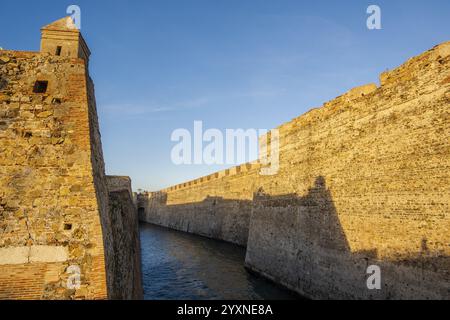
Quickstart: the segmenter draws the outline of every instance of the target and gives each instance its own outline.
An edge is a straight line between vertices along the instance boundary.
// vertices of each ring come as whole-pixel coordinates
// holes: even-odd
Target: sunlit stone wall
[[[380,75],[381,86],[369,85],[357,88],[279,127],[280,135],[280,171],[274,176],[259,175],[259,164],[248,164],[137,198],[141,219],[173,228],[238,243],[247,246],[246,266],[306,296],[316,298],[450,298],[450,110],[450,43],[446,42],[412,59],[398,68]],[[369,265],[381,266],[381,290],[368,290],[366,282]]]
[[[68,28],[66,17],[43,28],[42,52],[0,51],[0,299],[104,299],[109,298],[134,299],[142,297],[142,289],[140,281],[140,257],[137,224],[137,214],[128,189],[122,194],[110,193],[107,185],[94,92],[94,86],[88,72],[89,51],[79,31]],[[123,215],[123,225],[113,225]],[[118,191],[112,186],[111,191]]]

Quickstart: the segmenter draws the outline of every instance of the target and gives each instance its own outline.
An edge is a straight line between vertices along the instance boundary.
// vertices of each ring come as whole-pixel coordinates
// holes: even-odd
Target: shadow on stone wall
[[[234,200],[208,196],[203,201],[181,204],[167,205],[167,193],[152,194],[154,195],[147,201],[138,198],[138,211],[140,220],[151,223],[186,232],[226,241],[243,246],[246,246],[248,235],[248,231],[251,212],[252,201]]]
[[[339,218],[331,193],[327,188],[325,178],[319,175],[305,196],[294,194],[275,196],[266,195],[262,189],[254,196],[247,252],[246,265],[251,269],[265,275],[269,278],[290,288],[307,297],[330,299],[361,299],[434,298],[438,299],[449,298],[449,271],[450,261],[448,256],[427,251],[426,239],[418,239],[422,244],[422,251],[412,252],[405,258],[380,258],[376,247],[353,252]],[[381,290],[369,290],[367,286],[368,268],[371,264],[381,268]]]
[[[325,177],[319,176],[305,195],[289,194],[273,196],[266,194],[262,188],[255,192],[252,200],[235,200],[209,196],[200,202],[172,205],[167,205],[167,193],[157,194],[149,203],[149,207],[144,207],[144,202],[140,201],[141,215],[145,210],[145,216],[141,216],[142,220],[178,230],[237,243],[247,247],[246,267],[305,296],[313,298],[385,299],[394,298],[449,298],[449,280],[450,260],[448,256],[428,250],[426,239],[418,239],[422,245],[422,250],[399,258],[380,259],[376,248],[352,252],[330,192],[327,188]],[[367,290],[367,269],[371,264],[381,267],[381,278],[382,286],[380,290]]]
[[[276,196],[267,195],[261,187],[254,196],[252,205],[253,215],[255,218],[261,210],[272,210],[274,215],[272,223],[280,224],[280,227],[285,227],[290,234],[292,232],[303,235],[300,240],[311,245],[326,247],[335,250],[346,252],[350,252],[350,247],[340,222],[338,216],[330,191],[326,188],[325,179],[319,176],[315,181],[314,186],[310,188],[305,196],[299,196],[296,194],[288,194]],[[294,215],[296,215],[297,221],[297,229],[292,229],[292,223],[284,224]],[[284,221],[280,221],[281,216],[276,217],[277,212],[283,215]],[[286,214],[291,216],[284,216]]]
[[[111,290],[110,295],[110,299],[117,300],[139,300],[143,298],[143,294],[141,268],[141,255],[138,220],[136,218],[136,212],[130,194],[128,190],[117,191],[109,192],[109,213],[111,221],[112,250],[114,257],[112,261],[111,270],[114,275],[112,283],[110,283]]]
[[[5,78],[4,80],[4,78],[0,76],[0,90],[2,90],[6,88],[7,86],[7,82]]]

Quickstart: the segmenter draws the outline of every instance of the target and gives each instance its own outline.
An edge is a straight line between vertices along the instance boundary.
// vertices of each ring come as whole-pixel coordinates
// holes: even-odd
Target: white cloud
[[[176,103],[163,105],[152,103],[147,104],[149,105],[125,103],[127,104],[115,104],[105,105],[100,108],[106,113],[113,114],[129,115],[134,116],[157,113],[173,112],[197,108],[199,108],[205,105],[209,102],[209,98],[199,98],[195,99],[182,101]]]

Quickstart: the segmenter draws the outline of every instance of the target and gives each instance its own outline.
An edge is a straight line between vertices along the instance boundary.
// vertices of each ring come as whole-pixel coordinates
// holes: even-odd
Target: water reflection
[[[201,299],[236,299],[240,300],[283,299],[296,299],[297,297],[289,292],[276,286],[262,278],[258,277],[247,272],[244,267],[245,249],[234,245],[197,236],[171,230],[149,224],[141,224],[142,267],[144,287],[144,297],[151,300],[180,299],[196,300]]]

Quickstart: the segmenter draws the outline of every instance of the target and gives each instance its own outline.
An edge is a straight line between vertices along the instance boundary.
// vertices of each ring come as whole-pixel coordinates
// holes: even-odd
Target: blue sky
[[[387,1],[355,1],[243,0],[71,1],[54,0],[26,1],[2,1],[0,9],[0,48],[20,50],[39,50],[40,27],[64,16],[68,4],[78,4],[82,11],[82,32],[92,52],[90,71],[96,85],[96,93],[107,173],[132,176],[134,189],[156,190],[220,170],[220,166],[195,165],[174,166],[169,155],[175,143],[170,140],[171,133],[178,128],[192,129],[194,120],[202,120],[206,128],[256,128],[273,128],[316,107],[356,86],[372,82],[378,83],[378,75],[439,43],[450,40],[450,0],[412,1],[391,0]],[[366,9],[371,4],[379,5],[382,11],[382,30],[367,30],[366,25]]]

